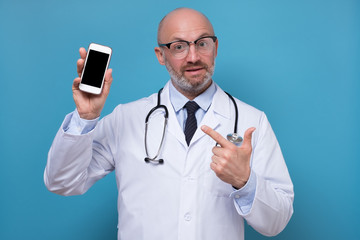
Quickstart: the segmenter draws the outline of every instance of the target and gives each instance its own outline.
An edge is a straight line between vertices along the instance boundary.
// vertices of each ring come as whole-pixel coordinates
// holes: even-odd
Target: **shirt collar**
[[[201,94],[194,99],[193,101],[195,101],[200,107],[202,109],[206,112],[210,106],[214,95],[216,91],[216,86],[213,81],[210,86]],[[173,85],[171,81],[170,82],[169,86],[170,100],[171,102],[175,111],[176,112],[177,112],[183,108],[185,104],[190,100],[187,98],[178,91]]]

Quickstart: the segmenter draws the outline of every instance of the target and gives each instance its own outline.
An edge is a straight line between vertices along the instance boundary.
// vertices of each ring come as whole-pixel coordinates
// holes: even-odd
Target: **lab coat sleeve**
[[[248,224],[252,226],[258,232],[266,236],[275,236],[283,230],[289,221],[293,213],[293,201],[294,197],[293,186],[277,140],[273,131],[265,115],[266,114],[262,114],[258,129],[256,140],[253,141],[252,168],[253,177],[256,177],[256,187],[255,196],[250,211],[244,214],[236,203],[235,206],[239,214],[245,218]]]
[[[93,130],[85,134],[80,135],[74,134],[70,134],[64,131],[64,124],[70,120],[68,115],[57,133],[48,154],[48,159],[44,174],[44,182],[49,191],[65,196],[74,195],[79,195],[84,193],[98,180],[104,177],[114,169],[113,152],[113,147],[114,131],[113,127],[115,114],[113,113],[100,120]]]

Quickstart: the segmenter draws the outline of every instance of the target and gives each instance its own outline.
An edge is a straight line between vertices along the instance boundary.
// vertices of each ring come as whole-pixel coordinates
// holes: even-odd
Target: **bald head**
[[[187,8],[179,8],[172,11],[165,16],[160,22],[158,28],[158,33],[157,37],[158,43],[164,43],[174,40],[171,38],[181,38],[181,34],[186,33],[190,31],[194,32],[197,31],[206,31],[210,35],[214,35],[214,31],[212,25],[206,16],[200,12],[193,9]]]

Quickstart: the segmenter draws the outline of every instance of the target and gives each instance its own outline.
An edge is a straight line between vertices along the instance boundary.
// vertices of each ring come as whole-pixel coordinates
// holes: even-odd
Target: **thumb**
[[[252,128],[247,129],[244,135],[244,139],[243,143],[241,147],[253,147],[251,146],[252,134],[256,129],[255,127],[250,127]]]

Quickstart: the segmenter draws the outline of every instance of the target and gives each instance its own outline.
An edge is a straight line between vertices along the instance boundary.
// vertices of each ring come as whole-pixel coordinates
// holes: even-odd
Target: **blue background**
[[[97,183],[84,196],[64,197],[48,192],[43,183],[43,172],[51,142],[66,113],[74,109],[71,88],[72,82],[76,75],[76,63],[79,46],[87,47],[90,42],[96,42],[113,47],[113,57],[110,65],[113,69],[114,82],[103,113],[110,113],[116,105],[150,95],[164,85],[169,78],[165,68],[158,64],[153,49],[156,44],[157,24],[166,13],[177,7],[183,6],[192,7],[205,13],[212,22],[219,40],[219,51],[214,79],[221,87],[242,100],[266,112],[281,145],[295,188],[294,214],[286,229],[274,239],[360,239],[359,227],[360,163],[359,138],[360,92],[360,2],[356,0],[292,0],[178,1],[153,0],[149,1],[96,1],[92,0],[82,1],[36,1],[0,0],[0,149],[0,239],[115,239],[117,228],[116,185],[113,173]],[[247,226],[246,239],[266,239]]]

